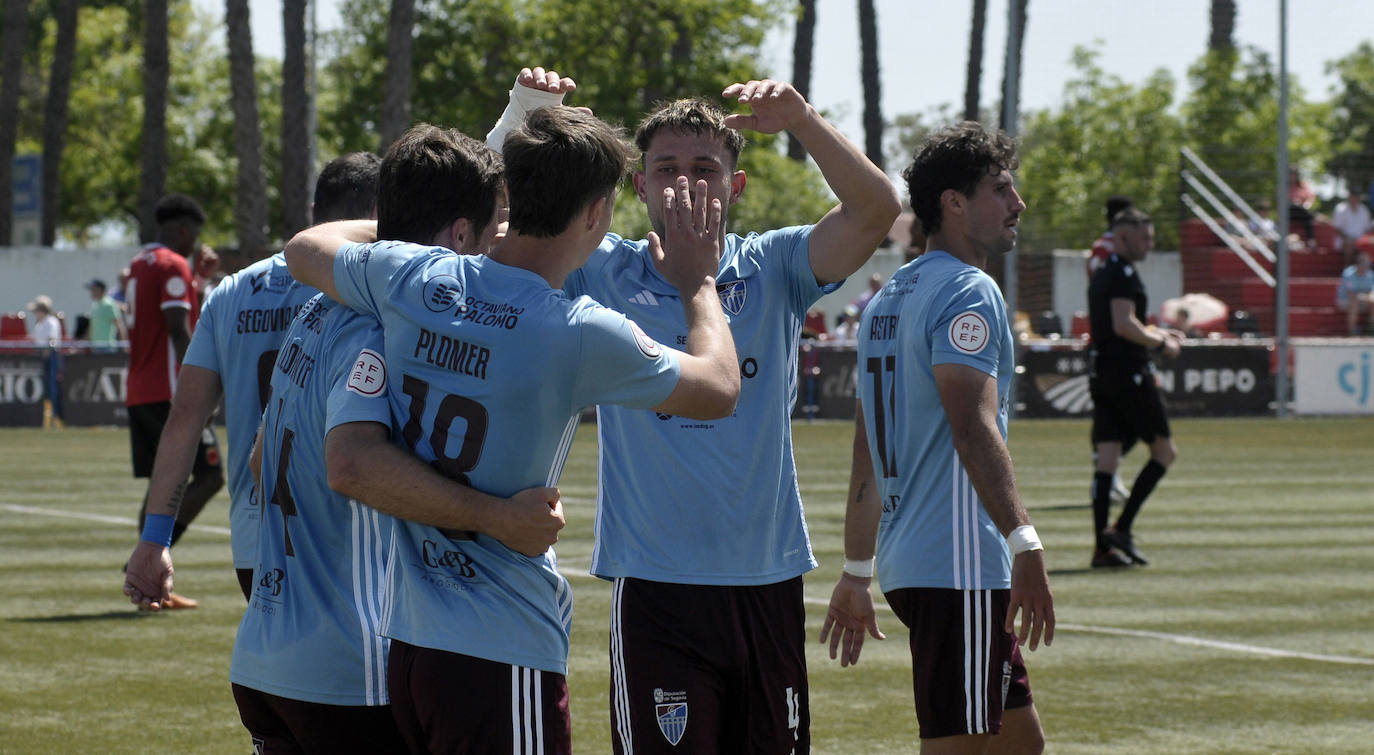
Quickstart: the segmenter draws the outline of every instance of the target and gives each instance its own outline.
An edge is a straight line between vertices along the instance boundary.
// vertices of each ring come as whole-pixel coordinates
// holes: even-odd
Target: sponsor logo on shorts
[[[747,282],[742,280],[717,285],[716,289],[721,301],[722,308],[731,315],[739,315],[745,304],[747,296]]]
[[[358,355],[349,376],[346,386],[347,390],[369,398],[375,397],[383,394],[387,383],[387,374],[385,365],[381,355],[370,349],[362,349]]]
[[[987,322],[978,312],[969,311],[955,317],[951,322],[949,330],[949,339],[951,344],[962,353],[973,355],[982,352],[990,340],[990,334]]]
[[[442,313],[452,310],[463,298],[464,289],[460,281],[452,275],[440,274],[426,281],[423,291],[423,300],[426,307],[431,311],[437,313]]]
[[[639,327],[633,320],[628,321],[634,335],[636,343],[640,350],[647,358],[654,359],[658,358],[661,354],[661,350],[658,344]]]
[[[688,713],[688,703],[683,703],[656,704],[656,714],[658,727],[665,738],[671,745],[676,746],[684,736],[687,725]]]

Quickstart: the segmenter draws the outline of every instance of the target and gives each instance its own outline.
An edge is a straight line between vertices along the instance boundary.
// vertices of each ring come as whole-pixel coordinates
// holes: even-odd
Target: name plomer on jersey
[[[452,372],[485,380],[491,353],[489,348],[421,328],[411,357],[421,358],[427,363]]]

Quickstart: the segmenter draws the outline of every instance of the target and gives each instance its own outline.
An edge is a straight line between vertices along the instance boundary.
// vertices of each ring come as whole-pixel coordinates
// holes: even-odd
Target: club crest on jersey
[[[451,310],[462,300],[464,292],[462,284],[457,278],[451,275],[441,274],[427,280],[423,290],[423,298],[425,306],[432,312],[441,313]]]
[[[721,301],[722,307],[729,314],[735,316],[739,315],[745,305],[747,294],[747,284],[745,279],[716,285],[716,289]]]
[[[387,382],[387,374],[384,361],[380,354],[370,349],[365,348],[360,351],[350,372],[346,386],[347,390],[368,398],[372,398],[384,394]]]
[[[633,320],[628,321],[631,328],[640,351],[647,357],[651,359],[655,359],[659,357],[661,353],[659,345],[638,326]]]
[[[657,724],[661,732],[671,745],[676,746],[681,740],[685,732],[688,716],[688,705],[684,702],[676,702],[656,705]]]
[[[968,311],[955,317],[951,322],[948,334],[951,345],[964,354],[977,354],[983,351],[990,339],[990,334],[987,322],[978,312]]]

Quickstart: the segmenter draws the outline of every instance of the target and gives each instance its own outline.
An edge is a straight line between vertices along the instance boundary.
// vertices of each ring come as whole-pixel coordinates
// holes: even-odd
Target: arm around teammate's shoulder
[[[284,254],[290,273],[295,280],[318,289],[334,300],[340,300],[334,277],[334,260],[340,247],[348,243],[367,243],[376,240],[376,221],[366,220],[350,220],[329,222],[300,231],[285,245]]]

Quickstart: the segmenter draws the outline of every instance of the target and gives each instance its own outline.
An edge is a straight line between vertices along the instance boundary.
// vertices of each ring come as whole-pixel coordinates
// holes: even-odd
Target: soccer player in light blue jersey
[[[268,395],[268,379],[281,339],[297,310],[318,291],[294,282],[280,253],[250,265],[225,279],[207,298],[182,365],[173,404],[165,426],[150,480],[148,514],[175,518],[180,505],[183,485],[190,473],[203,430],[223,395],[228,437],[231,549],[235,569],[245,599],[249,599],[256,554],[258,507],[248,466],[249,454]],[[370,153],[348,153],[329,162],[320,173],[315,187],[313,212],[316,222],[374,217],[380,158]],[[135,602],[151,609],[159,609],[171,593],[172,568],[169,549],[148,528],[128,561],[125,591]]]
[[[386,639],[377,636],[391,519],[330,489],[325,454],[327,439],[358,424],[372,424],[389,431],[390,419],[380,323],[316,293],[292,322],[269,369],[271,392],[254,461],[259,465],[264,517],[252,523],[259,528],[252,596],[236,636],[229,676],[241,719],[261,752],[405,752],[405,747],[393,719],[386,694]]]
[[[659,198],[670,221],[663,244],[652,242],[689,322],[684,352],[660,346],[624,316],[584,298],[571,299],[559,290],[568,274],[585,262],[610,225],[615,187],[629,166],[630,150],[615,130],[585,112],[563,108],[538,109],[504,139],[506,184],[510,200],[509,233],[484,257],[458,256],[434,242],[485,233],[467,220],[435,226],[392,222],[388,203],[417,212],[432,206],[443,216],[444,186],[417,176],[433,149],[418,149],[405,160],[394,146],[384,162],[377,225],[336,224],[301,233],[286,248],[292,273],[352,307],[382,320],[394,418],[405,444],[448,476],[495,495],[556,481],[584,406],[618,402],[658,412],[712,419],[731,413],[740,387],[734,347],[714,288],[721,205],[706,198],[704,184],[693,195],[685,176]],[[413,750],[443,752],[571,752],[571,731],[565,681],[572,596],[551,549],[534,557],[515,552],[486,535],[405,522],[396,526],[383,634],[392,639],[389,689],[398,724]],[[393,192],[388,183],[393,161],[399,176]],[[379,237],[400,240],[351,244]]]
[[[858,662],[866,631],[880,640],[870,588],[876,543],[876,573],[890,605],[909,630],[917,714],[923,753],[1039,752],[1045,743],[1018,646],[1029,638],[1030,648],[1053,640],[1054,616],[1043,551],[1018,493],[1006,442],[1008,393],[1014,374],[1014,342],[1001,292],[984,270],[989,258],[1011,250],[1024,204],[1014,187],[1015,145],[1007,136],[968,122],[939,131],[922,144],[905,173],[913,209],[928,233],[926,252],[897,271],[867,307],[861,323],[857,358],[859,397],[845,536],[845,565],[820,636],[834,658],[842,645],[842,666]],[[1016,613],[1023,615],[1019,635],[1013,633]]]
[[[801,575],[815,567],[798,490],[791,445],[790,415],[796,394],[798,340],[807,309],[870,258],[900,211],[897,195],[887,178],[787,83],[766,80],[732,84],[721,94],[749,110],[732,116],[705,99],[678,100],[652,113],[635,134],[644,159],[633,180],[658,238],[669,235],[671,217],[658,199],[683,176],[705,185],[724,212],[743,195],[747,177],[736,166],[744,141],[739,128],[770,134],[786,130],[804,145],[841,202],[815,224],[740,236],[719,225],[720,261],[712,275],[735,341],[742,387],[735,414],[705,423],[677,412],[604,404],[598,408],[600,467],[593,574],[615,582],[611,621],[611,724],[616,752],[719,751],[806,752],[810,744]],[[630,240],[609,233],[585,265],[567,278],[568,295],[586,295],[636,321],[655,342],[681,345],[689,332],[679,297],[650,240]],[[512,93],[513,107],[543,80],[523,73]]]

